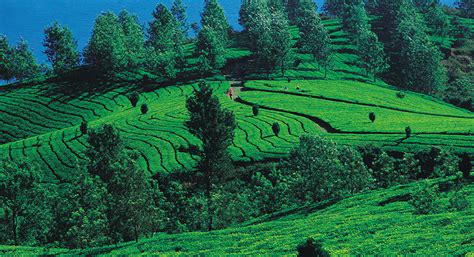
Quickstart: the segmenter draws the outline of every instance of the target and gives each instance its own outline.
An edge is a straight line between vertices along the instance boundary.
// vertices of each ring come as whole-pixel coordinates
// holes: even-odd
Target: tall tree
[[[292,50],[291,35],[289,31],[289,23],[285,13],[281,10],[270,8],[267,6],[262,6],[257,9],[260,13],[255,13],[255,18],[253,18],[249,24],[249,35],[253,43],[252,49],[260,67],[264,68],[268,74],[275,69],[279,67],[283,76],[285,75],[285,72],[291,62],[292,56]]]
[[[346,0],[343,6],[343,10],[341,14],[342,22],[342,26],[349,36],[351,38],[355,41],[357,41],[357,37],[364,31],[370,30],[370,26],[368,22],[368,17],[365,10],[363,0]]]
[[[204,9],[201,15],[201,24],[203,28],[207,27],[214,32],[220,41],[226,46],[228,42],[228,35],[230,28],[230,26],[228,22],[223,9],[220,5],[217,0],[205,0],[205,4]]]
[[[305,10],[299,26],[300,30],[300,42],[301,48],[303,52],[310,53],[313,57],[319,64],[325,68],[325,78],[327,75],[327,69],[330,62],[332,53],[330,37],[326,29],[321,22],[319,15],[315,11]]]
[[[386,56],[384,52],[383,44],[379,41],[377,36],[374,32],[370,31],[362,31],[357,43],[358,54],[361,60],[361,65],[366,71],[366,75],[371,74],[373,75],[374,83],[377,75],[387,70],[388,66]]]
[[[124,35],[124,44],[125,44],[128,67],[134,69],[142,67],[145,61],[145,40],[143,30],[140,24],[136,15],[129,14],[126,10],[120,12],[118,18],[122,28]]]
[[[474,1],[472,0],[459,0],[455,2],[455,4],[460,11],[462,16],[468,18],[474,18]]]
[[[325,1],[322,8],[325,13],[331,16],[335,16],[338,17],[342,14],[344,6],[344,0],[325,0]]]
[[[2,35],[0,35],[0,80],[7,80],[7,81],[11,80],[14,76],[12,68],[12,59],[11,61],[13,49],[11,47],[6,36]]]
[[[59,23],[55,22],[44,30],[45,37],[43,43],[43,45],[45,48],[44,52],[52,66],[55,73],[61,73],[66,71],[79,65],[80,61],[80,54],[77,48],[77,41],[73,37],[72,32],[66,27],[62,27]]]
[[[117,16],[110,12],[106,12],[97,17],[95,23],[91,38],[86,48],[84,55],[86,63],[105,73],[115,72],[119,72],[127,68],[128,64],[128,60],[125,36],[119,20]]]
[[[4,238],[8,240],[2,243],[12,244],[17,245],[21,244],[25,245],[40,244],[46,243],[46,238],[49,232],[52,220],[52,216],[46,203],[49,201],[45,188],[41,186],[37,171],[24,162],[19,163],[8,160],[2,160],[0,163],[0,203],[6,223],[4,228],[0,229],[5,235],[1,235],[0,238]]]
[[[211,28],[205,25],[199,32],[197,41],[196,46],[196,54],[198,57],[198,65],[200,70],[202,74],[211,73],[215,70],[221,68],[225,65],[226,59],[224,58],[225,50],[224,44],[219,38],[218,34]]]
[[[286,8],[290,22],[293,24],[298,24],[303,17],[304,19],[304,15],[305,11],[316,11],[317,7],[315,2],[311,0],[288,0],[287,3]]]
[[[117,129],[111,125],[106,125],[90,132],[88,141],[91,147],[86,154],[89,159],[88,170],[90,174],[98,175],[106,185],[107,191],[110,196],[108,203],[107,216],[109,222],[108,227],[108,235],[116,242],[133,240],[137,240],[143,234],[156,231],[155,223],[159,222],[159,210],[154,201],[152,185],[145,174],[143,170],[138,167],[136,154],[125,150],[123,142]]]
[[[22,38],[13,50],[11,58],[12,71],[15,79],[20,80],[32,78],[39,75],[41,71],[40,66],[36,62],[34,57],[28,46],[27,42]]]
[[[150,55],[149,53],[148,63],[151,68],[163,74],[167,77],[172,78],[176,77],[177,69],[184,67],[184,51],[183,47],[184,43],[184,35],[180,29],[180,25],[173,15],[163,4],[159,4],[153,13],[153,20],[149,23],[148,40],[147,42],[151,49],[149,49]]]
[[[378,15],[382,15],[375,27],[382,42],[384,42],[386,52],[388,56],[390,68],[386,76],[388,81],[398,86],[421,91],[428,93],[432,92],[441,86],[444,81],[444,70],[440,63],[441,59],[439,50],[434,47],[428,38],[424,21],[417,12],[413,4],[408,0],[382,0],[379,2]]]
[[[178,22],[180,26],[182,33],[187,39],[190,27],[188,23],[186,12],[187,7],[186,6],[183,2],[182,0],[174,0],[171,10],[172,13],[175,18]]]
[[[212,88],[204,82],[201,82],[198,89],[194,91],[194,95],[187,99],[186,106],[190,115],[190,119],[185,124],[189,131],[199,139],[202,143],[202,149],[199,153],[200,160],[197,167],[204,186],[205,195],[207,199],[208,226],[208,230],[213,230],[213,218],[214,214],[213,193],[215,186],[219,185],[225,178],[225,172],[230,170],[232,166],[232,162],[228,150],[234,136],[234,130],[236,126],[235,118],[233,113],[222,108],[217,97],[213,93]]]

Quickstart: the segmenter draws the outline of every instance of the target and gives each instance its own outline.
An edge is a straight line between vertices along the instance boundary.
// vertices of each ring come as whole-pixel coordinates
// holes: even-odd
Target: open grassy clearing
[[[151,238],[141,240],[137,243],[126,243],[113,246],[80,250],[52,249],[28,247],[0,246],[0,252],[6,255],[30,255],[51,254],[74,255],[208,255],[214,256],[229,255],[256,255],[263,254],[291,256],[296,255],[296,246],[301,243],[309,236],[323,241],[323,247],[333,255],[390,255],[395,252],[405,255],[471,255],[474,251],[473,237],[474,215],[472,210],[424,215],[413,215],[413,207],[407,203],[410,197],[419,187],[420,182],[356,195],[338,202],[331,201],[268,215],[232,228],[210,232],[196,232],[173,235],[167,234],[158,234]],[[469,193],[469,201],[474,202],[474,185],[466,185],[463,190]],[[442,181],[436,180],[428,183],[439,183]],[[446,204],[447,198],[443,197],[442,202]]]

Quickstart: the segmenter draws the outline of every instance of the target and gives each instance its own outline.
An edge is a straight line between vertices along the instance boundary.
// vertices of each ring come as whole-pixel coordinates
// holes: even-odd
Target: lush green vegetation
[[[186,254],[294,254],[299,245],[320,247],[331,254],[466,254],[472,252],[472,162],[474,154],[472,99],[472,68],[464,60],[472,51],[471,19],[450,16],[440,6],[408,1],[326,1],[325,14],[336,17],[321,19],[312,1],[243,1],[241,12],[242,32],[233,33],[217,0],[208,0],[202,15],[202,26],[195,39],[189,39],[184,4],[176,0],[170,10],[160,3],[155,10],[146,34],[135,16],[123,10],[119,15],[109,12],[98,15],[81,67],[76,44],[70,31],[56,23],[45,29],[45,51],[53,69],[45,72],[34,60],[24,41],[12,48],[5,37],[0,38],[1,78],[20,80],[0,89],[0,192],[1,242],[18,245],[52,245],[50,249],[4,246],[0,250],[8,254],[153,254],[182,252]],[[464,1],[458,14],[469,18]],[[442,63],[441,51],[451,52]],[[91,248],[84,250],[66,250],[61,248]],[[222,229],[214,232],[191,232]]]
[[[128,243],[105,247],[74,251],[64,249],[2,246],[0,250],[7,253],[21,255],[59,254],[70,255],[87,254],[134,255],[144,253],[148,254],[221,255],[254,255],[261,254],[292,255],[296,254],[296,247],[310,237],[323,241],[323,247],[331,254],[337,255],[356,254],[366,255],[375,254],[390,254],[394,252],[402,254],[437,255],[464,255],[474,251],[471,241],[472,235],[472,211],[435,213],[426,215],[417,215],[413,213],[414,209],[408,202],[407,196],[419,190],[421,184],[413,183],[354,196],[335,203],[326,202],[264,216],[235,227],[210,233],[196,232],[173,235],[165,234],[157,234],[152,238],[142,240],[138,243]],[[469,195],[469,202],[473,202],[473,188],[471,184],[464,189]],[[441,204],[448,205],[448,196],[442,196]],[[442,181],[434,180],[428,184],[440,183]]]

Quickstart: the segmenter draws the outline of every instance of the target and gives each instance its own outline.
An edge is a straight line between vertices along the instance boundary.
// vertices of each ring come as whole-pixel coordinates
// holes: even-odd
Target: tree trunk
[[[327,66],[325,66],[325,72],[324,77],[326,80],[327,76]]]

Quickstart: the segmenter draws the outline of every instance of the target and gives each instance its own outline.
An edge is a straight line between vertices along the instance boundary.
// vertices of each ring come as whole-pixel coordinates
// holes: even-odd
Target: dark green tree
[[[20,80],[33,78],[39,75],[41,71],[40,66],[36,62],[34,57],[28,46],[27,42],[25,40],[21,39],[17,46],[13,49],[11,57],[11,70],[16,80]]]
[[[314,1],[310,0],[287,0],[286,6],[286,10],[288,14],[289,21],[293,24],[297,24],[305,17],[304,14],[308,11],[316,12],[317,8],[317,7]]]
[[[327,70],[331,62],[332,57],[332,53],[331,42],[328,32],[322,24],[320,19],[317,13],[313,11],[304,11],[303,17],[300,23],[300,36],[301,50],[306,53],[310,53],[320,66],[323,66],[325,70],[325,78],[327,75]]]
[[[73,37],[72,32],[66,27],[62,27],[59,23],[55,22],[44,30],[45,38],[44,37],[43,45],[45,48],[44,52],[48,58],[49,61],[52,65],[54,73],[62,73],[72,68],[77,67],[80,63],[80,54],[77,48],[77,41]]]
[[[342,14],[344,6],[344,0],[326,0],[324,3],[322,8],[324,12],[328,15],[338,17]]]
[[[49,206],[46,204],[49,200],[49,194],[46,190],[40,183],[39,172],[25,162],[15,162],[8,160],[2,160],[0,163],[0,205],[4,214],[5,227],[0,230],[3,234],[0,237],[7,240],[1,243],[18,245],[20,244],[27,245],[42,244],[46,243],[47,236],[51,227],[52,217]]]
[[[163,4],[159,4],[153,12],[153,20],[150,22],[148,32],[148,39],[147,43],[149,47],[148,54],[148,65],[151,69],[160,73],[169,78],[174,78],[179,70],[184,66],[184,36],[179,23],[173,15]]]
[[[115,242],[137,240],[141,235],[158,230],[156,224],[159,223],[160,209],[155,205],[153,185],[148,179],[143,170],[138,167],[137,160],[138,156],[136,153],[125,150],[122,140],[117,129],[111,125],[104,125],[104,126],[90,132],[88,141],[91,147],[86,154],[89,160],[88,170],[90,174],[98,175],[105,184],[109,195],[110,195],[107,208],[108,228],[108,236]]]
[[[363,0],[346,0],[343,6],[343,10],[340,15],[342,19],[342,26],[349,36],[351,38],[355,41],[357,41],[357,37],[364,31],[370,30],[370,26],[368,22],[368,17],[365,10]]]
[[[120,12],[118,17],[124,36],[124,42],[126,50],[127,62],[127,69],[134,69],[141,68],[145,61],[145,54],[146,56],[145,47],[145,40],[143,31],[141,26],[136,15],[129,14],[127,11],[124,10]]]
[[[12,68],[12,54],[13,50],[9,44],[7,37],[1,34],[0,39],[0,80],[4,80],[8,81],[12,79],[13,79],[14,76]]]
[[[220,5],[217,0],[205,0],[205,4],[204,9],[201,15],[201,24],[202,28],[207,27],[215,33],[219,41],[225,46],[228,44],[230,26],[228,22],[223,9]]]
[[[185,124],[189,131],[199,139],[202,143],[202,150],[198,152],[200,159],[197,166],[207,200],[207,210],[208,218],[207,227],[209,231],[213,229],[214,206],[213,201],[213,192],[215,187],[220,185],[226,176],[225,172],[231,170],[232,164],[231,158],[227,149],[230,145],[233,139],[236,126],[235,118],[233,113],[222,108],[217,97],[213,93],[212,88],[204,82],[201,82],[198,89],[195,90],[194,95],[187,99],[186,106],[190,115],[190,119]]]
[[[114,14],[110,12],[106,12],[97,17],[92,34],[92,36],[85,50],[84,56],[86,63],[94,67],[104,73],[111,73],[123,71],[127,68],[129,59],[128,57],[126,41],[124,33],[118,17]]]
[[[225,52],[225,48],[223,42],[219,38],[218,34],[210,27],[204,26],[200,31],[198,35],[196,46],[196,54],[198,57],[198,66],[201,73],[204,74],[211,73],[217,69],[222,68],[225,64],[226,60],[224,56]]]
[[[291,35],[289,31],[289,23],[285,13],[281,10],[273,9],[263,6],[258,9],[260,13],[249,23],[249,34],[251,39],[254,44],[252,48],[257,60],[259,66],[266,70],[268,75],[277,68],[280,68],[283,77],[291,62],[293,55],[292,50]]]
[[[455,4],[460,11],[462,16],[468,18],[474,18],[474,1],[472,0],[459,0],[455,2]]]
[[[388,68],[387,60],[386,56],[384,52],[384,47],[382,43],[378,41],[377,35],[373,32],[369,30],[365,30],[360,32],[357,44],[357,49],[360,60],[361,67],[363,67],[366,71],[366,75],[371,74],[373,75],[374,83],[377,75],[387,70]]]
[[[174,0],[172,6],[171,11],[173,15],[180,25],[181,31],[187,39],[190,27],[188,23],[186,12],[187,7],[186,6],[183,2],[182,0]]]

